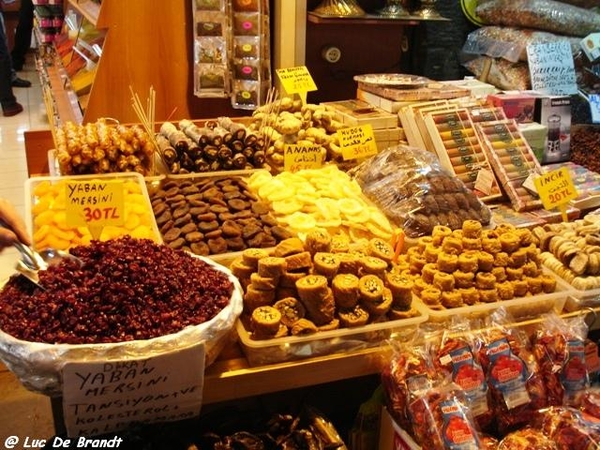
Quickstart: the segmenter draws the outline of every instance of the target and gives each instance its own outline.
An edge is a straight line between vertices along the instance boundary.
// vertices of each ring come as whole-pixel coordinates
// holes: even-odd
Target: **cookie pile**
[[[268,339],[292,335],[298,336],[345,327],[355,327],[377,322],[414,317],[419,314],[412,306],[412,281],[407,277],[395,272],[392,263],[394,252],[390,244],[379,238],[373,238],[363,245],[353,244],[343,235],[332,236],[320,229],[307,234],[304,242],[296,237],[284,240],[270,252],[264,249],[247,249],[231,265],[232,273],[239,278],[244,288],[244,312],[242,320],[253,339]]]
[[[165,243],[175,249],[182,249],[201,256],[217,255],[244,250],[250,247],[264,248],[273,247],[281,240],[291,237],[292,233],[280,226],[271,214],[269,205],[260,201],[249,189],[245,180],[240,177],[200,177],[167,180],[156,189],[150,189],[150,198],[156,221]]]

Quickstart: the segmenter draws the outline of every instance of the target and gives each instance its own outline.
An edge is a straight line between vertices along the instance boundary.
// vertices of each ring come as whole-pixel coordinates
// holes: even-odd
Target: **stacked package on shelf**
[[[475,124],[475,128],[481,139],[485,153],[509,198],[513,207],[517,211],[529,211],[543,208],[539,197],[526,188],[524,184],[530,176],[541,173],[541,167],[533,152],[520,131],[514,119],[507,119]]]
[[[414,147],[425,149],[433,151],[433,149],[427,147],[419,129],[416,119],[416,115],[419,110],[423,108],[443,108],[447,109],[452,107],[449,105],[447,100],[437,100],[435,101],[421,102],[410,104],[398,110],[398,116],[405,132],[406,138],[409,144]]]
[[[232,21],[233,51],[232,57],[233,73],[231,102],[233,107],[239,109],[253,110],[264,102],[268,90],[271,86],[271,77],[269,35],[269,2],[262,0],[233,0],[232,5]]]
[[[223,0],[200,0],[194,3],[194,15],[194,94],[199,97],[223,97],[227,95],[229,81],[228,58],[228,48],[227,37],[229,33],[228,27],[227,2]]]
[[[489,110],[478,109],[476,114],[470,114],[468,108],[460,108],[453,110],[428,112],[424,117],[426,128],[434,149],[443,167],[452,172],[472,190],[485,200],[490,201],[501,197],[500,187],[492,168],[475,129],[475,123],[490,117],[497,117],[500,112],[495,110]]]
[[[345,101],[326,102],[321,104],[328,110],[333,112],[335,119],[339,121],[347,127],[359,126],[369,124],[372,126],[374,137],[379,151],[391,146],[397,145],[405,139],[404,131],[399,125],[398,116],[390,113],[361,100],[343,100]]]

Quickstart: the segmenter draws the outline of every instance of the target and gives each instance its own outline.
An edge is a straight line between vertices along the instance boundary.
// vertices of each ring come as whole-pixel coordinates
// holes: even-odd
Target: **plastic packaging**
[[[493,0],[476,6],[476,14],[486,23],[492,25],[499,25],[529,28],[553,32],[570,36],[585,36],[600,29],[600,15],[595,12],[553,0]]]
[[[598,420],[575,409],[568,407],[549,407],[542,410],[535,414],[532,420],[532,427],[542,431],[556,446],[552,448],[575,450],[582,450],[595,449],[600,447],[600,425]],[[514,450],[516,447],[499,447],[499,449],[510,448],[510,450]],[[541,447],[535,446],[536,450]]]
[[[487,56],[480,56],[463,63],[463,66],[476,76],[480,80],[493,85],[502,90],[530,90],[531,84],[529,71],[527,63],[519,62],[514,63],[501,58],[494,58]]]
[[[571,45],[574,56],[580,50],[580,39],[560,35],[548,32],[531,29],[510,27],[495,26],[491,26],[484,26],[473,31],[468,35],[464,45],[462,51],[469,54],[478,55],[486,55],[495,58],[502,58],[512,62],[527,61],[527,45],[532,44],[554,42],[561,40],[567,39]]]
[[[360,185],[364,194],[379,207],[394,224],[403,228],[408,237],[417,237],[430,234],[435,225],[443,225],[455,229],[461,228],[464,220],[471,219],[479,220],[483,225],[489,224],[491,217],[490,209],[478,199],[473,192],[467,189],[462,181],[442,169],[436,156],[432,152],[401,145],[389,148],[359,165],[349,173]]]
[[[26,388],[34,392],[54,397],[62,396],[62,368],[68,362],[99,362],[113,360],[132,360],[152,357],[205,342],[206,366],[213,362],[228,340],[230,332],[242,310],[242,290],[238,280],[229,270],[206,258],[198,257],[216,269],[225,273],[234,286],[230,302],[212,319],[196,326],[188,327],[176,333],[151,339],[107,344],[72,345],[66,344],[51,344],[31,342],[20,340],[0,331],[0,359],[17,377]]]

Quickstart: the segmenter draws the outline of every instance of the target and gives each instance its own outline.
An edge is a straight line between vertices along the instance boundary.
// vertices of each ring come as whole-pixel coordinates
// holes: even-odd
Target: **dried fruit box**
[[[472,318],[478,318],[487,316],[498,308],[503,307],[516,319],[526,319],[539,316],[539,315],[553,311],[558,313],[562,312],[568,297],[572,296],[575,291],[570,285],[560,278],[556,277],[557,283],[556,289],[553,293],[534,295],[489,303],[480,303],[473,305],[454,308],[433,309],[426,305],[417,297],[413,303],[419,304],[425,309],[430,322],[441,322],[448,321],[457,316]],[[545,270],[546,274],[550,272]]]
[[[236,328],[243,351],[251,366],[255,366],[283,362],[352,351],[378,346],[387,339],[415,331],[418,325],[427,321],[428,317],[425,306],[413,301],[413,306],[419,314],[415,317],[368,324],[363,326],[325,331],[319,331],[310,335],[285,337],[261,340],[253,339],[241,320],[236,321]]]
[[[141,174],[132,172],[95,175],[51,176],[31,177],[25,183],[26,222],[33,239],[33,245],[36,250],[50,247],[62,250],[89,243],[94,237],[105,240],[127,235],[139,238],[146,238],[161,243],[162,239],[153,215],[145,182]],[[87,225],[95,223],[102,224],[98,235],[92,233]],[[89,215],[85,218],[76,218],[76,207],[70,208],[74,205],[80,205],[80,213]],[[78,191],[70,191],[68,185],[77,182]],[[105,195],[97,194],[101,188]]]

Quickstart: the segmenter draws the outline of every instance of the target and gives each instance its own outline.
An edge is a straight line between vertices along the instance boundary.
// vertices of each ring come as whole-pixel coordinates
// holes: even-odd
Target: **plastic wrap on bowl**
[[[242,290],[238,280],[224,267],[208,259],[196,256],[219,271],[225,273],[234,286],[229,304],[210,320],[195,326],[189,326],[176,333],[151,339],[105,344],[85,344],[77,345],[30,342],[18,339],[0,330],[0,359],[17,377],[26,388],[34,392],[54,397],[62,396],[62,368],[68,362],[96,362],[120,360],[132,360],[152,357],[201,343],[205,343],[206,366],[213,362],[229,339],[235,323],[242,310]]]

